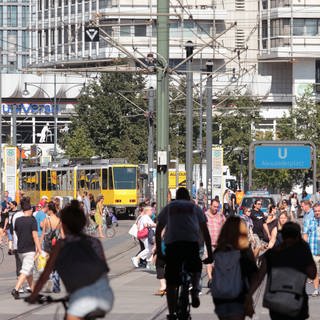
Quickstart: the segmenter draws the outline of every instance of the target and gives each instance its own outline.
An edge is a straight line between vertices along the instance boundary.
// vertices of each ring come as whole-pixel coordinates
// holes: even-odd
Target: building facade
[[[171,0],[170,5],[170,20],[169,27],[170,41],[169,66],[176,66],[183,61],[186,55],[185,48],[186,41],[192,41],[198,53],[193,60],[194,79],[199,88],[207,60],[214,62],[214,83],[213,92],[214,98],[226,90],[235,89],[242,94],[248,94],[262,101],[261,115],[264,119],[258,130],[266,133],[271,132],[276,139],[277,120],[288,112],[289,108],[295,105],[297,97],[301,95],[308,86],[320,83],[319,35],[320,31],[320,2],[316,0],[254,0]],[[95,66],[112,64],[115,60],[128,59],[131,67],[137,71],[137,60],[146,61],[149,53],[156,55],[157,17],[157,0],[150,0],[33,0],[32,5],[30,60],[31,65],[42,67],[55,66]],[[100,42],[85,42],[85,28],[92,23],[100,28]],[[186,67],[183,63],[177,71],[183,73]],[[320,85],[315,87],[320,93]]]
[[[14,0],[9,1],[0,1],[0,44],[1,48],[0,63],[2,72],[10,73],[15,72],[24,67],[26,67],[29,62],[30,46],[30,38],[31,34],[29,28],[31,20],[30,7],[30,0]]]

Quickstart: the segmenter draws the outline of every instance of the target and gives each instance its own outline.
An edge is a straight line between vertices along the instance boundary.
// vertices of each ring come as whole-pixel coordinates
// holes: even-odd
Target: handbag
[[[135,223],[134,223],[129,230],[128,233],[132,236],[136,238],[137,238],[138,228],[137,224]]]
[[[268,275],[263,301],[263,306],[275,312],[291,317],[297,317],[301,311],[303,305],[304,299],[304,295],[305,285],[307,277],[304,273],[298,271],[292,268],[286,267],[278,267],[276,268],[272,268],[270,274]]]
[[[144,227],[143,229],[138,231],[137,234],[137,238],[140,240],[147,237],[149,232],[149,228],[148,227]]]

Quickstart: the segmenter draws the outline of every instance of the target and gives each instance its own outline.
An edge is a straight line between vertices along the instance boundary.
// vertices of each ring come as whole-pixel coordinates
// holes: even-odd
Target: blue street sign
[[[255,146],[254,152],[254,156],[255,168],[260,169],[311,169],[311,146],[292,146],[280,145],[278,146]]]

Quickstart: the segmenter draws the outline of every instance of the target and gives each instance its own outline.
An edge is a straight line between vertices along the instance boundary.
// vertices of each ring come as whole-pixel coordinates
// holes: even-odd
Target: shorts
[[[22,264],[20,272],[20,274],[24,274],[24,275],[28,276],[32,275],[34,266],[34,262],[35,252],[29,252],[25,253],[19,253],[19,256],[21,260]]]
[[[109,285],[108,277],[104,275],[93,284],[79,289],[70,294],[69,301],[68,309],[67,313],[74,316],[78,317],[83,318],[89,313],[99,309],[103,310],[107,313],[112,309],[114,298],[113,293]]]
[[[165,278],[168,284],[173,285],[180,285],[180,274],[182,267],[183,261],[185,264],[186,270],[192,273],[201,273],[202,269],[202,264],[199,253],[199,246],[198,242],[190,242],[182,241],[171,243],[166,245],[166,253],[165,258],[166,262],[165,271]]]
[[[317,268],[317,272],[319,276],[320,273],[320,255],[313,255],[313,258]]]

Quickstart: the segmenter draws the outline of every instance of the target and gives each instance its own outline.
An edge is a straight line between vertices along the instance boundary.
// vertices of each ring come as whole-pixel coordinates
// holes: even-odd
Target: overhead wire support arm
[[[210,41],[206,43],[197,50],[193,52],[193,54],[189,56],[173,68],[172,67],[172,71],[174,71],[178,69],[181,66],[190,60],[196,55],[206,48],[209,47],[215,43],[217,39],[221,37],[226,33],[237,25],[237,24],[238,23],[234,22],[225,30],[221,33],[217,37]]]

